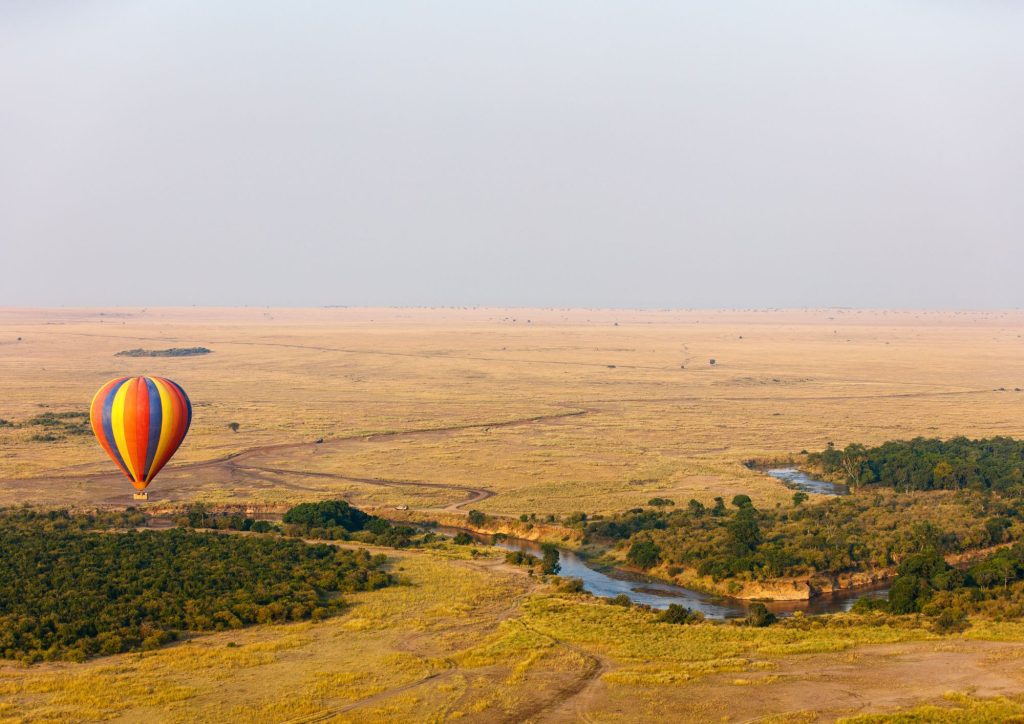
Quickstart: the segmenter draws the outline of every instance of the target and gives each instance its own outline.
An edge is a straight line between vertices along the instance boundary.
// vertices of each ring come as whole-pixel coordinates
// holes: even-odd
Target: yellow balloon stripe
[[[151,466],[150,473],[146,482],[150,482],[160,467],[162,462],[171,454],[172,434],[175,427],[177,410],[170,392],[165,383],[158,379],[150,378],[159,392],[161,403],[161,427],[158,445]]]
[[[137,481],[137,465],[130,455],[125,432],[124,419],[125,402],[130,382],[121,386],[116,394],[111,407],[112,427],[115,439],[115,443],[130,472]]]

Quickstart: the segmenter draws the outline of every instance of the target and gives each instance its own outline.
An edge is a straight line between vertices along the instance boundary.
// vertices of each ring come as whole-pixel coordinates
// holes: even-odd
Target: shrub
[[[752,603],[748,611],[748,615],[746,619],[747,624],[754,627],[764,627],[769,626],[776,622],[776,616],[768,611],[767,607],[762,603]]]
[[[283,523],[302,526],[307,529],[340,527],[350,532],[362,530],[371,518],[368,514],[350,505],[347,501],[340,500],[312,503],[303,503],[288,510],[283,517]]]
[[[649,540],[641,540],[633,543],[627,554],[627,560],[645,570],[657,565],[660,561],[660,551],[659,547]]]
[[[557,574],[561,569],[559,560],[560,556],[557,547],[549,543],[542,544],[542,552],[541,569],[543,574],[550,575]]]
[[[475,527],[482,527],[487,521],[487,515],[478,510],[471,510],[468,514],[468,520],[471,525]]]
[[[698,623],[704,620],[703,614],[678,604],[670,604],[667,608],[658,615],[655,620],[657,622],[681,625]]]
[[[584,583],[581,578],[570,577],[562,579],[559,586],[559,590],[566,593],[585,593]]]

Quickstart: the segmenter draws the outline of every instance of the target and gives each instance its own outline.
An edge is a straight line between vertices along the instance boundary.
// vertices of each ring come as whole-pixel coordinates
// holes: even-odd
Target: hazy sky
[[[1017,0],[529,1],[450,0],[342,2],[0,0],[0,305],[506,305],[652,307],[848,306],[1021,307],[1024,301],[1024,4]]]

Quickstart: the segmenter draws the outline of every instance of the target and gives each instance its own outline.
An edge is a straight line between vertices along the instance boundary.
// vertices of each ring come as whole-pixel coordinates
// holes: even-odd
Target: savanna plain
[[[271,518],[300,503],[341,500],[381,518],[454,525],[583,547],[587,520],[609,520],[659,499],[698,510],[746,496],[757,511],[790,511],[795,492],[750,461],[806,462],[806,453],[917,438],[1024,437],[1024,313],[829,310],[641,311],[527,309],[0,309],[0,509],[87,512],[138,509],[167,520],[191,506]],[[190,634],[164,646],[73,661],[0,661],[0,720],[9,721],[671,721],[1000,720],[1024,716],[1024,618],[980,615],[967,625],[938,625],[924,613],[896,616],[871,611],[791,618],[770,626],[664,622],[643,607],[611,605],[484,545],[437,544],[400,548],[342,540],[331,544],[383,555],[396,585],[345,593],[345,605],[329,616]],[[146,374],[170,377],[190,393],[195,415],[187,440],[141,504],[80,421],[95,391],[112,377]],[[209,348],[198,356],[117,356],[118,351]],[[804,507],[824,504],[812,493]]]

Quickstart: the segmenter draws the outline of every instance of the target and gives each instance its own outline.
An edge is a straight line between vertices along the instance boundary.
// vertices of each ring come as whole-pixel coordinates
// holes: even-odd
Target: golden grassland
[[[894,687],[893,675],[913,684],[927,679],[932,689],[961,685],[960,669],[984,700],[939,701],[972,711],[1009,711],[1016,701],[991,698],[1024,686],[1024,645],[997,642],[1024,637],[1024,625],[976,626],[968,634],[940,637],[911,622],[897,628],[869,618],[852,617],[763,629],[711,624],[684,626],[656,623],[650,613],[613,606],[588,596],[560,593],[491,557],[468,558],[465,549],[390,553],[405,585],[350,597],[351,607],[342,615],[322,622],[261,627],[202,636],[158,651],[114,656],[80,664],[0,665],[0,722],[111,720],[181,721],[568,721],[583,718],[607,721],[743,719],[752,711],[829,718],[918,701],[912,690],[879,699],[879,707],[822,699],[812,679],[832,666],[831,687],[851,687],[839,669],[844,665],[871,679],[873,667],[886,667],[874,676],[874,688]],[[948,657],[939,667],[922,663],[933,649]]]
[[[497,514],[615,512],[658,495],[684,500],[747,492],[762,506],[790,496],[783,486],[743,467],[742,460],[757,456],[775,457],[852,441],[875,442],[918,435],[1024,435],[1024,364],[1024,313],[945,313],[832,310],[793,312],[630,312],[626,311],[333,309],[121,310],[0,310],[0,417],[19,423],[43,411],[82,410],[103,381],[120,374],[160,373],[182,382],[195,403],[195,421],[185,445],[151,489],[155,499],[280,503],[344,494],[357,503],[433,509],[456,505],[479,488],[495,494],[473,506]],[[86,436],[49,443],[31,442],[32,428],[0,428],[0,503],[107,503],[129,492],[95,443]],[[120,349],[210,346],[213,355],[177,358],[115,358]],[[187,467],[249,450],[237,464]]]
[[[339,496],[365,506],[407,505],[415,512],[460,515],[471,507],[501,515],[617,512],[659,496],[684,501],[748,493],[760,507],[786,501],[792,491],[741,464],[750,457],[779,458],[807,449],[916,436],[1024,435],[1024,313],[948,313],[817,310],[786,312],[326,309],[0,310],[0,417],[19,424],[45,411],[83,410],[102,382],[122,374],[161,374],[181,382],[196,404],[193,428],[179,454],[151,488],[155,505],[186,501],[272,505]],[[200,637],[162,650],[74,664],[0,665],[0,717],[15,721],[141,720],[358,721],[413,720],[743,720],[763,715],[805,721],[898,710],[905,721],[998,719],[1019,714],[1024,676],[1024,626],[979,622],[962,635],[939,637],[912,622],[898,629],[855,617],[762,629],[654,624],[644,612],[559,593],[491,560],[464,559],[464,549],[433,552],[390,553],[409,585],[354,596],[346,614],[317,624],[264,627]],[[34,443],[32,427],[0,427],[0,506],[126,503],[130,489],[89,436]],[[209,346],[213,355],[177,358],[115,358],[121,349]]]

